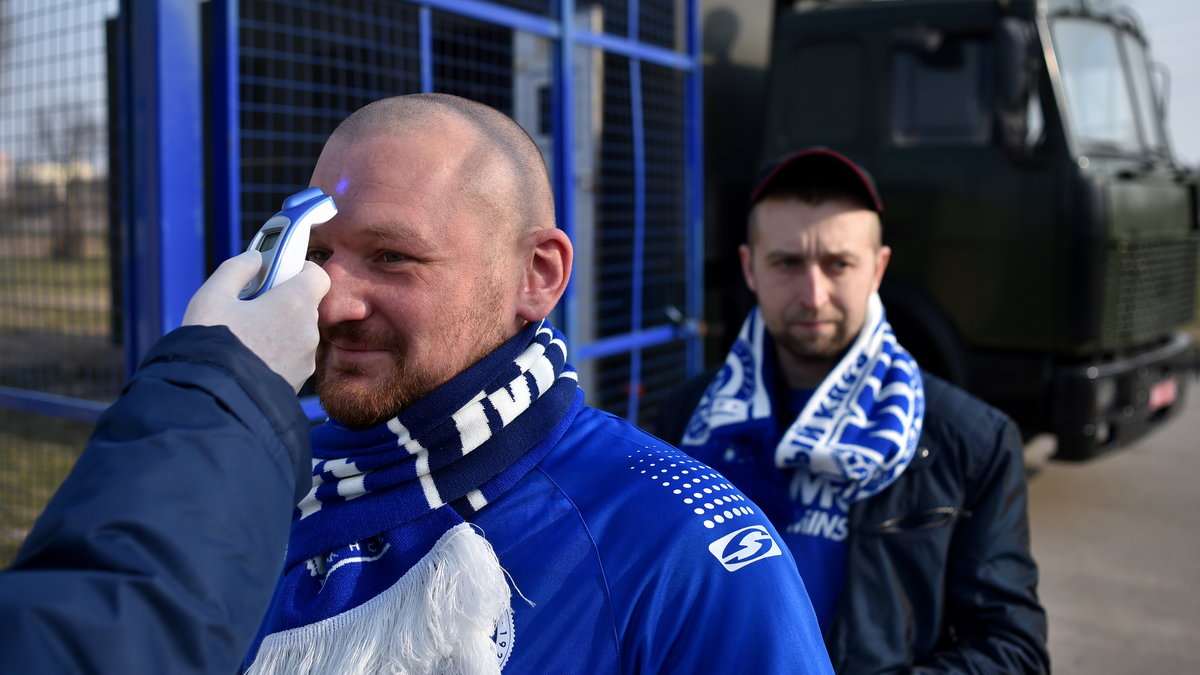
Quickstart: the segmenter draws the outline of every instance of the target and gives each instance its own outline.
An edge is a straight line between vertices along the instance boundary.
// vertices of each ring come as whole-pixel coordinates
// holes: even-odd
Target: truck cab
[[[898,338],[925,367],[1012,414],[1027,434],[1055,433],[1058,459],[1087,459],[1119,447],[1160,424],[1181,408],[1195,356],[1191,339],[1179,329],[1194,318],[1198,243],[1197,176],[1175,161],[1165,128],[1163,99],[1142,30],[1132,13],[1073,0],[892,0],[827,4],[778,16],[766,84],[763,162],[804,146],[825,145],[845,153],[873,173],[884,203],[884,239],[894,250],[881,294]]]

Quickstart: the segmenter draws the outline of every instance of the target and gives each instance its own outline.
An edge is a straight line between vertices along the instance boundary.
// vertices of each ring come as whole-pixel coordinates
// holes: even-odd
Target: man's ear
[[[752,268],[752,253],[749,244],[742,244],[739,248],[739,256],[742,270],[745,282],[748,288],[752,292],[757,293],[757,289],[754,280]]]
[[[569,281],[573,262],[573,248],[569,239],[564,231],[554,227],[537,230],[531,234],[531,244],[527,250],[520,294],[517,305],[517,313],[524,320],[530,322],[539,321],[549,315],[564,292]]]
[[[881,285],[882,280],[891,256],[891,249],[887,246],[881,246],[879,250],[876,254],[876,269],[874,281],[874,289],[877,293]]]

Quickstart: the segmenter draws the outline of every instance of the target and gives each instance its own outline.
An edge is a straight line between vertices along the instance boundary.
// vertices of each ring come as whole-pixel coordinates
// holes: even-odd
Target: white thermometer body
[[[310,229],[314,225],[326,222],[336,215],[338,209],[333,199],[319,188],[311,187],[288,197],[284,200],[282,210],[267,220],[250,242],[248,249],[259,250],[262,256],[262,264],[256,276],[239,294],[239,298],[249,300],[299,273],[306,258]]]

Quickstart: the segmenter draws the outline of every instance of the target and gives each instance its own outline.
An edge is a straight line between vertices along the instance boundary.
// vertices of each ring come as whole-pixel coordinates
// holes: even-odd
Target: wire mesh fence
[[[277,207],[281,198],[306,185],[325,138],[341,119],[368,101],[428,89],[484,102],[510,115],[530,133],[552,167],[558,139],[551,120],[555,54],[552,39],[505,23],[439,9],[428,9],[428,48],[420,41],[421,4],[378,0],[240,2],[238,35],[241,154],[241,233],[244,244]],[[569,337],[576,345],[667,322],[668,308],[683,309],[685,271],[680,262],[686,229],[685,74],[677,69],[645,63],[631,69],[631,57],[580,45],[574,52],[575,101],[559,101],[570,109],[575,129],[573,222],[575,231],[578,331]],[[578,365],[591,404],[629,416],[631,390],[644,401],[637,412],[649,420],[669,383],[680,381],[687,371],[682,348],[659,348],[636,369],[626,354]],[[625,0],[578,2],[574,24],[583,29],[629,37],[631,24],[638,24],[636,38],[656,47],[683,50],[684,3],[674,0],[636,2],[636,17]],[[495,4],[555,20],[558,4],[539,0],[515,0]],[[641,217],[635,203],[637,172],[644,172],[645,203]]]
[[[0,386],[107,402],[115,398],[124,380],[120,306],[119,229],[111,214],[109,195],[109,157],[106,20],[116,12],[116,0],[0,0]],[[87,440],[91,425],[10,410],[0,411],[0,564],[7,561]]]
[[[576,250],[571,343],[576,347],[660,325],[685,305],[687,202],[686,73],[680,67],[639,61],[638,49],[684,52],[685,0],[578,0],[572,17],[557,16],[564,3],[547,0],[503,0],[463,5],[385,0],[258,0],[238,2],[233,33],[224,36],[213,30],[217,1],[196,0],[205,21],[199,63],[209,64],[227,36],[234,41],[236,157],[215,150],[205,161],[206,180],[215,182],[224,161],[236,187],[233,220],[215,198],[205,206],[212,252],[177,252],[170,255],[218,255],[215,233],[220,223],[236,223],[230,246],[243,246],[284,197],[307,185],[324,140],[342,118],[373,99],[423,91],[452,93],[489,104],[510,115],[532,135],[549,164],[570,162],[570,213],[559,214],[571,224]],[[0,387],[108,402],[117,396],[125,378],[124,325],[135,309],[123,307],[123,237],[129,237],[113,187],[124,179],[118,124],[130,115],[116,95],[117,31],[105,27],[124,5],[118,0],[0,0]],[[86,441],[91,425],[0,408],[0,564],[6,563]],[[684,349],[678,341],[579,363],[575,358],[590,403],[618,414],[651,417],[659,399],[686,374]],[[220,106],[214,72],[172,73],[204,89],[206,116]],[[618,43],[561,44],[565,20],[581,31],[618,38]],[[564,118],[574,131],[564,137]]]

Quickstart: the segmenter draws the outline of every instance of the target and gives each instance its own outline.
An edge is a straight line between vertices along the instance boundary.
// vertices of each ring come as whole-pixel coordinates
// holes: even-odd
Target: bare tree
[[[83,237],[82,216],[85,205],[84,186],[94,178],[86,169],[90,168],[89,160],[98,147],[102,134],[101,125],[83,111],[82,106],[74,104],[58,104],[42,108],[37,117],[37,135],[41,146],[55,171],[52,177],[55,215],[52,224],[51,257],[58,259],[78,259],[83,253]]]

